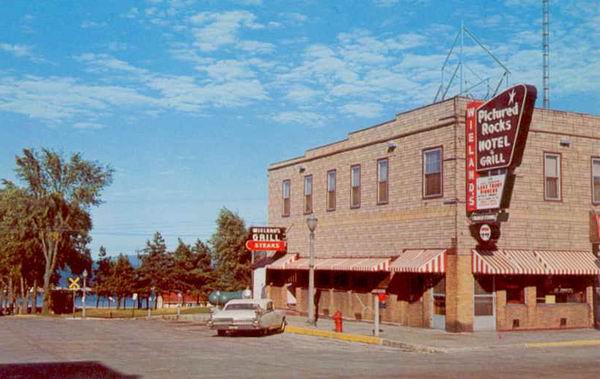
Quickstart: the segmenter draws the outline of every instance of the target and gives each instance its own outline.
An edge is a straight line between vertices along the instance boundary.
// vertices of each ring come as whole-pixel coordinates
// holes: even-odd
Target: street
[[[600,366],[600,350],[597,346],[536,349],[505,349],[485,351],[468,351],[457,353],[419,353],[405,352],[389,347],[365,345],[290,334],[279,334],[262,337],[216,337],[215,333],[198,324],[156,320],[74,320],[59,318],[6,318],[0,318],[0,378],[8,375],[10,365],[25,363],[72,362],[94,362],[129,377],[166,378],[206,377],[213,378],[312,378],[335,377],[426,377],[430,378],[463,377],[597,377]]]

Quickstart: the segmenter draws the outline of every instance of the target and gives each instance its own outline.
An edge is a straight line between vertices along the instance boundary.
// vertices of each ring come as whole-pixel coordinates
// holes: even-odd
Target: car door
[[[276,314],[275,314],[272,302],[268,302],[266,305],[265,315],[264,313],[263,318],[266,326],[267,324],[269,328],[272,329],[276,327]]]

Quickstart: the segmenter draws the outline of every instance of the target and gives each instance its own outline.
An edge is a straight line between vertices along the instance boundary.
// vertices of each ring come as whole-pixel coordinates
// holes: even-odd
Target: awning
[[[472,271],[476,274],[526,275],[595,275],[600,274],[600,264],[591,251],[552,251],[508,250],[482,251],[472,250]]]
[[[346,271],[364,271],[368,272],[389,271],[389,267],[391,258],[315,258],[315,270]],[[304,257],[292,261],[286,264],[283,269],[292,270],[309,270],[309,258]]]
[[[600,263],[591,251],[536,251],[533,252],[553,274],[560,275],[596,275],[600,274]]]
[[[287,266],[299,258],[297,253],[286,253],[285,255],[278,259],[274,262],[266,266],[266,268],[276,270],[282,270],[287,269]]]
[[[446,261],[447,249],[410,249],[408,250],[404,250],[400,256],[390,265],[391,271],[396,272],[432,273],[444,273],[446,270]]]

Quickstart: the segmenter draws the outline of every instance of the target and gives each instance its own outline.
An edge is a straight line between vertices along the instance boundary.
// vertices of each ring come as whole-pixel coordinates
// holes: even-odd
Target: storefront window
[[[353,273],[352,276],[352,288],[357,290],[358,291],[368,291],[369,289],[369,274],[361,273]]]
[[[494,316],[494,276],[477,276],[474,281],[474,316]]]
[[[348,273],[343,271],[336,271],[332,273],[333,277],[334,288],[340,290],[344,290],[348,289],[349,285],[348,280],[349,280],[348,275]]]
[[[409,303],[421,302],[423,294],[424,286],[424,276],[422,275],[415,274],[410,276],[409,283]]]
[[[588,284],[587,279],[578,277],[557,277],[547,276],[539,279],[536,286],[536,293],[537,303],[547,304],[566,303],[586,303],[586,288]]]
[[[513,276],[511,277],[504,277],[501,284],[499,286],[500,288],[504,288],[506,292],[506,300],[508,304],[525,304],[525,296],[524,292],[525,284],[524,279],[520,276]]]
[[[330,272],[328,271],[316,271],[315,274],[315,287],[320,288],[330,288]]]
[[[433,311],[435,315],[445,315],[446,313],[445,278],[441,277],[433,287]]]

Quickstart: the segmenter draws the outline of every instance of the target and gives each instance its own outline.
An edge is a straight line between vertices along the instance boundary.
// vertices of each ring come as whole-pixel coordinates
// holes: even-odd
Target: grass
[[[86,308],[86,317],[93,318],[139,318],[146,317],[148,312],[146,309],[119,309],[93,308]],[[192,307],[190,308],[180,308],[180,315],[208,313],[211,311],[206,307]],[[156,316],[177,315],[177,308],[160,308],[158,309],[152,309],[151,312],[152,316]],[[83,312],[79,308],[75,313],[75,317],[81,317]],[[66,314],[66,316],[70,316],[70,314]]]

